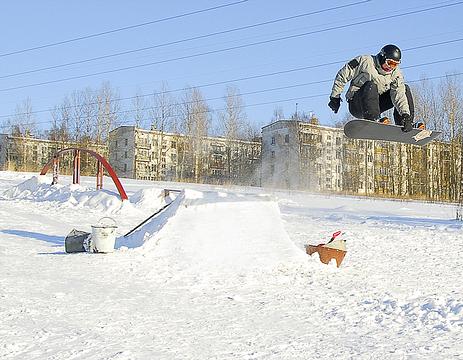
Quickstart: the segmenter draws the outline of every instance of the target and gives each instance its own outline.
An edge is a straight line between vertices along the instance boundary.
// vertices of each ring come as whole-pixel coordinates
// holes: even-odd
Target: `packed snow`
[[[0,359],[378,359],[463,359],[463,285],[462,281],[463,223],[455,219],[455,205],[387,200],[252,188],[153,182],[121,179],[130,200],[122,202],[114,186],[105,178],[105,190],[95,191],[94,178],[82,178],[82,185],[72,185],[70,177],[62,176],[59,184],[51,186],[51,176],[0,171]],[[64,238],[73,229],[90,232],[102,217],[112,217],[118,225],[115,252],[106,254],[64,252]],[[323,265],[316,256],[308,257],[304,245],[324,243],[338,229],[347,243],[347,255],[338,269],[334,262]],[[127,233],[163,207],[162,211],[124,238]],[[164,197],[163,189],[177,190]]]

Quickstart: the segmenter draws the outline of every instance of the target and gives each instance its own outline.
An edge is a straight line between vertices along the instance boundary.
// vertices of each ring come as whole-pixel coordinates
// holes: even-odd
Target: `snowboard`
[[[355,139],[380,140],[423,146],[435,139],[442,132],[438,131],[434,131],[426,129],[414,129],[409,132],[403,132],[401,126],[393,125],[388,125],[368,120],[354,119],[345,124],[344,128],[344,132],[347,137]]]

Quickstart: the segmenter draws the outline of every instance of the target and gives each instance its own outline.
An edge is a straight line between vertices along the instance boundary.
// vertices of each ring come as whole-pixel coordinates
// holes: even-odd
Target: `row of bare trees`
[[[226,92],[223,98],[224,106],[218,110],[213,110],[208,104],[200,89],[193,87],[187,87],[177,98],[169,89],[167,84],[163,83],[158,90],[149,95],[137,91],[137,95],[126,98],[121,98],[118,92],[108,83],[103,83],[99,89],[88,88],[76,91],[67,96],[50,111],[51,123],[48,119],[42,123],[37,122],[37,112],[34,112],[31,99],[27,99],[17,106],[14,115],[9,118],[7,122],[8,132],[16,136],[39,137],[57,141],[101,144],[105,143],[111,130],[120,125],[134,125],[139,128],[145,128],[168,132],[181,133],[192,137],[194,147],[200,146],[199,138],[210,135],[217,135],[232,139],[249,139],[259,134],[259,130],[248,121],[243,100],[237,88],[230,86],[226,88]],[[124,100],[132,100],[129,105],[123,106]],[[39,131],[44,128],[49,129]]]
[[[415,117],[424,120],[429,128],[442,131],[441,140],[445,142],[446,146],[441,146],[439,151],[432,155],[438,170],[434,178],[437,178],[439,186],[434,191],[433,197],[448,199],[454,201],[462,201],[463,179],[463,95],[460,77],[449,75],[442,80],[439,84],[435,85],[428,80],[422,80],[418,85],[413,88],[416,100],[416,113]],[[431,154],[423,154],[425,160]]]
[[[165,133],[183,134],[176,143],[179,148],[178,170],[180,178],[188,178],[199,181],[203,171],[209,161],[207,152],[204,151],[206,136],[223,136],[230,144],[236,139],[249,140],[259,135],[260,129],[253,127],[247,118],[244,102],[237,88],[230,86],[226,88],[222,109],[212,110],[200,89],[193,87],[186,87],[178,96],[174,96],[174,91],[170,91],[167,83],[161,84],[160,88],[149,94],[142,94],[140,90],[133,97],[121,98],[120,94],[107,83],[103,83],[97,90],[89,88],[71,93],[50,111],[51,122],[47,121],[41,124],[36,118],[39,112],[34,112],[30,98],[17,106],[15,113],[8,121],[8,131],[18,139],[18,145],[13,156],[18,159],[20,170],[27,167],[27,157],[20,144],[22,138],[44,138],[55,141],[65,148],[70,143],[83,147],[100,146],[108,143],[110,131],[121,125],[134,125],[138,128],[158,130],[161,135],[160,143],[162,144]],[[158,145],[156,157],[161,160],[163,148]],[[160,167],[157,167],[155,177],[159,178]],[[48,130],[38,131],[48,125]],[[228,156],[229,163],[233,156]],[[226,167],[231,170],[231,163]]]

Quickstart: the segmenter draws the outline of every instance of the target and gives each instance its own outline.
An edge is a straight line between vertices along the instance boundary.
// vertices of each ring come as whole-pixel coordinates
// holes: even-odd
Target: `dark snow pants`
[[[390,90],[380,95],[378,93],[377,85],[371,81],[367,81],[354,95],[350,101],[349,99],[349,111],[355,118],[371,120],[377,120],[383,112],[393,108],[394,106],[391,99]],[[414,118],[414,104],[412,95],[409,86],[405,84],[406,90],[406,96],[408,101],[412,122]],[[396,125],[403,126],[403,121],[401,116],[398,111],[394,107],[394,120]]]

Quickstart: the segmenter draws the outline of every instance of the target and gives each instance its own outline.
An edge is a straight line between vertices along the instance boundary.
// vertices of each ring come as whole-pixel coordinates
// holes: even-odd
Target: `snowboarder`
[[[346,96],[350,113],[356,118],[382,122],[388,124],[390,120],[386,117],[381,118],[381,113],[394,107],[394,118],[395,124],[401,126],[404,133],[413,130],[414,106],[413,99],[409,86],[404,83],[404,79],[399,67],[401,60],[401,51],[397,46],[390,44],[383,47],[377,55],[365,55],[357,56],[342,67],[338,72],[334,81],[328,105],[336,114],[341,106],[341,94],[347,82],[351,81]]]

